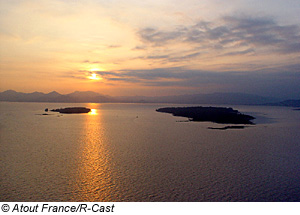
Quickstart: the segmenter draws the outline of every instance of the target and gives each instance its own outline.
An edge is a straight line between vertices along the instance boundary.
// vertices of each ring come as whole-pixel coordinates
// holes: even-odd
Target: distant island
[[[216,130],[220,130],[235,129],[243,129],[247,126],[227,126],[219,128],[217,127],[208,127],[208,129]]]
[[[231,108],[219,107],[204,107],[201,106],[197,107],[172,107],[160,108],[156,110],[157,112],[170,113],[174,115],[175,116],[185,117],[189,118],[190,121],[207,121],[224,124],[254,124],[251,120],[255,119],[254,117],[240,113],[240,112]]]
[[[289,99],[291,100],[285,100],[280,102],[274,103],[270,103],[264,104],[262,105],[269,106],[278,106],[293,107],[300,107],[300,99],[297,100],[293,99]]]
[[[91,111],[91,109],[83,107],[69,107],[67,108],[54,109],[50,110],[53,112],[57,112],[67,114],[85,113],[87,113]]]

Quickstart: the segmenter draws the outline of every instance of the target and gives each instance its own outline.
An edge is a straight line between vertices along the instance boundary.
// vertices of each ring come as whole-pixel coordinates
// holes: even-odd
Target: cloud
[[[259,67],[255,64],[251,64],[247,65],[243,63],[243,67],[247,69],[236,71],[230,71],[228,68],[237,67],[232,63],[227,69],[228,71],[205,70],[197,69],[191,69],[185,66],[157,68],[151,69],[128,69],[109,71],[92,71],[102,77],[100,85],[108,85],[122,87],[130,86],[134,88],[139,87],[149,90],[165,90],[172,89],[173,94],[194,93],[233,92],[241,92],[269,96],[280,97],[299,98],[300,86],[300,64],[287,64],[283,66],[265,66],[265,68]],[[87,70],[81,70],[69,73],[64,76],[68,78],[86,80],[86,77],[92,72]],[[241,51],[242,53],[227,52],[226,55],[252,54],[255,50],[251,49],[246,49]],[[167,60],[170,56],[161,56],[157,55],[156,60]],[[194,56],[201,55],[201,53],[194,52]],[[183,58],[188,56],[182,55]],[[86,61],[88,64],[90,61]]]
[[[104,62],[99,61],[95,61],[85,60],[81,63],[94,64],[99,64]]]
[[[123,46],[119,45],[108,45],[107,47],[108,49],[121,48]]]
[[[172,62],[180,62],[188,60],[192,60],[192,59],[201,55],[202,54],[204,54],[200,51],[201,52],[197,51],[199,52],[192,52],[187,54],[183,54],[178,56],[173,56],[169,58],[169,61]]]
[[[131,49],[133,50],[146,50],[146,46],[137,46],[133,48]]]
[[[175,87],[182,90],[186,90],[192,88],[200,93],[204,89],[210,89],[210,92],[238,92],[251,93],[261,95],[277,97],[290,97],[299,98],[300,86],[300,64],[295,64],[293,65],[283,66],[275,68],[269,68],[252,71],[237,71],[219,72],[195,70],[190,70],[179,67],[169,68],[161,68],[145,70],[130,70],[110,72],[97,72],[103,77],[108,80],[113,82],[120,81],[128,83],[134,83],[145,86],[152,87],[158,87],[162,88]]]
[[[177,40],[183,37],[184,37],[185,33],[186,33],[186,29],[176,29],[173,31],[161,31],[157,29],[151,28],[144,28],[139,31],[138,34],[143,41],[148,42],[154,43],[156,45],[163,45],[167,42],[169,42],[173,40]]]
[[[149,59],[165,59],[171,57],[168,55],[151,55],[146,57]]]
[[[200,90],[209,86],[214,86],[212,92],[228,91],[229,92],[244,92],[272,96],[292,96],[299,97],[298,94],[300,91],[300,64],[293,64],[295,65],[284,66],[273,68],[269,68],[253,71],[237,71],[219,72],[195,70],[191,70],[180,67],[168,68],[161,68],[141,70],[106,71],[97,71],[96,73],[108,82],[113,83],[133,83],[149,87],[177,87],[181,89],[185,89],[192,88]]]
[[[255,53],[255,50],[252,48],[250,48],[245,50],[239,51],[228,52],[223,55],[228,56],[240,55],[251,54]]]
[[[182,43],[201,48],[207,48],[211,50],[215,50],[245,47],[252,52],[262,48],[279,53],[300,53],[300,31],[298,25],[279,25],[274,19],[266,17],[237,16],[225,16],[214,23],[202,21],[193,25],[176,27],[175,29],[167,31],[153,28],[144,28],[137,32],[139,36],[144,43],[152,44],[154,46],[164,46],[167,44]]]

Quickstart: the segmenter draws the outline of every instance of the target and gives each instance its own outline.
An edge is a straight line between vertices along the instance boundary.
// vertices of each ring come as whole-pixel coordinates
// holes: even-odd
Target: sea
[[[170,114],[156,112],[157,108],[168,107],[196,106],[198,105],[166,104],[106,104],[28,103],[0,102],[0,201],[39,201],[67,201],[84,202],[88,201],[121,202],[254,202],[300,202],[300,112],[289,107],[218,105],[224,107],[231,107],[256,118],[253,125],[248,125],[243,129],[229,129],[225,130],[207,129],[210,127],[219,128],[227,126],[210,122],[193,122],[181,117],[175,117]],[[55,112],[44,112],[45,108],[54,109],[66,107],[87,107],[93,110],[87,114],[62,114]]]

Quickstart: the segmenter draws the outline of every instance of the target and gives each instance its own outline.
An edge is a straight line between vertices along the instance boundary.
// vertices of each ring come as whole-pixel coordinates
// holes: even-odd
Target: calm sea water
[[[62,104],[30,103],[10,103],[0,102],[0,201],[300,201],[300,111],[295,111],[290,108],[278,107],[232,106],[242,112],[257,117],[256,125],[243,129],[229,130],[211,130],[206,127],[223,127],[225,126],[206,122],[181,122],[186,119],[168,114],[155,112],[155,109],[171,105],[145,104]],[[65,115],[54,113],[46,116],[42,115],[44,108],[72,107],[73,106],[85,106],[93,109],[91,114]]]

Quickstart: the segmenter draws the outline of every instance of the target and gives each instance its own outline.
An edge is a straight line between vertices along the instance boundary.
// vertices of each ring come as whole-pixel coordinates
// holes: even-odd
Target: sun
[[[96,81],[102,80],[103,78],[98,74],[97,73],[97,72],[104,71],[104,69],[97,67],[92,67],[88,69],[89,71],[87,75],[88,75],[87,78],[88,79]]]
[[[88,75],[88,79],[95,80],[101,80],[102,78],[97,75],[98,74],[92,73],[89,77]]]

